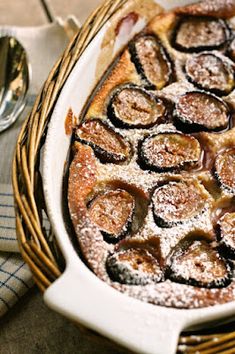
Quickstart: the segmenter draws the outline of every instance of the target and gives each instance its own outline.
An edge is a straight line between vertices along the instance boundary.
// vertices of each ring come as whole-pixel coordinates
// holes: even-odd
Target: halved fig
[[[174,115],[177,123],[181,129],[187,129],[190,131],[212,131],[210,130],[218,131],[223,129],[227,127],[229,123],[230,115],[229,108],[224,102],[224,101],[212,94],[205,93],[203,92],[193,91],[185,94],[178,98],[178,102],[176,103]]]
[[[130,249],[119,251],[109,256],[108,257],[106,263],[107,271],[111,279],[115,281],[119,282],[123,284],[134,285],[145,285],[162,281],[163,274],[158,262],[156,258],[148,251],[142,248],[130,248]]]
[[[209,195],[203,185],[196,181],[185,181],[173,181],[166,184],[156,189],[154,193],[152,198],[153,208],[153,212],[156,224],[161,227],[169,228],[188,221],[196,217],[205,210],[205,205],[209,199]]]
[[[231,213],[228,213],[224,214],[222,218],[219,221],[219,236],[220,244],[221,248],[225,254],[229,256],[230,258],[235,259],[235,212]]]
[[[165,115],[166,111],[165,106],[162,101],[144,89],[143,88],[131,85],[128,85],[117,90],[111,99],[108,108],[108,116],[115,126],[123,128],[149,128],[160,122]]]
[[[130,145],[120,134],[116,132],[107,124],[98,119],[92,119],[85,122],[76,128],[75,135],[76,139],[92,147],[95,153],[99,159],[103,162],[109,162],[118,163],[126,161],[130,155],[131,151]]]
[[[192,55],[187,61],[185,67],[186,73],[190,81],[194,84],[200,88],[207,90],[214,93],[218,95],[226,95],[230,93],[234,87],[234,70],[228,58],[222,55],[216,55],[215,53],[203,52],[203,53]]]
[[[173,38],[173,46],[177,49],[181,51],[190,52],[199,52],[204,50],[208,50],[217,49],[221,47],[226,43],[229,38],[229,32],[227,24],[224,20],[207,17],[192,16],[182,17],[175,29],[175,32]]]
[[[172,67],[167,52],[156,37],[152,35],[141,35],[136,39],[132,41],[129,45],[132,61],[134,62],[137,71],[142,78],[146,83],[148,88],[161,90],[165,86],[171,81],[172,73]]]
[[[135,206],[135,202],[134,198],[131,194],[121,188],[116,190],[111,190],[99,195],[90,203],[89,208],[89,215],[92,222],[98,226],[104,237],[105,241],[112,243],[116,243],[126,235],[130,229],[132,221]]]
[[[218,181],[222,188],[231,193],[235,195],[235,148],[224,151],[218,155],[215,162],[215,175]]]
[[[208,288],[217,288],[226,287],[231,282],[233,267],[231,262],[227,261],[221,256],[217,250],[212,248],[206,241],[200,240],[195,240],[193,241],[185,242],[184,246],[176,250],[171,257],[171,263],[169,269],[169,277],[172,281],[194,286]]]
[[[200,158],[201,152],[201,148],[198,140],[191,136],[182,134],[177,132],[164,132],[166,133],[161,133],[147,137],[143,141],[140,147],[140,161],[144,168],[159,172],[176,170],[183,169],[188,166],[192,165],[198,162]]]

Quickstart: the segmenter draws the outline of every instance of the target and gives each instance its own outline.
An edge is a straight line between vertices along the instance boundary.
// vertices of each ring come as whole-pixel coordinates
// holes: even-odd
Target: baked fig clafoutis
[[[235,117],[234,63],[235,57],[235,6],[231,8],[226,1],[220,1],[219,6],[209,7],[203,2],[178,8],[171,12],[162,13],[156,5],[156,17],[137,35],[125,47],[94,91],[80,118],[80,122],[74,129],[68,180],[68,202],[70,215],[84,261],[98,277],[116,289],[140,300],[163,306],[181,308],[199,308],[228,302],[235,299],[234,263],[235,259]]]

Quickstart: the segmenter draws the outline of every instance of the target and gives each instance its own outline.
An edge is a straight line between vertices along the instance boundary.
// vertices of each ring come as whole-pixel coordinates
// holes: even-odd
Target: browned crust
[[[186,6],[176,8],[174,12],[179,15],[183,15],[204,16],[209,16],[228,19],[234,16],[235,14],[235,1],[233,0],[207,0],[196,3]]]
[[[146,29],[147,32],[153,33],[160,37],[160,39],[162,35],[164,38],[167,34],[168,37],[168,33],[172,31],[175,25],[177,17],[173,12],[167,12],[169,13],[164,13],[157,16],[152,20],[149,23]]]
[[[75,155],[73,160],[70,166],[69,172],[69,176],[68,197],[70,210],[71,214],[75,213],[80,213],[81,208],[84,204],[87,197],[92,190],[95,185],[96,181],[96,162],[94,154],[92,149],[88,146],[76,142],[74,145],[74,149]]]
[[[87,211],[86,202],[89,195],[96,184],[96,176],[97,172],[96,165],[96,160],[92,148],[80,143],[75,143],[74,148],[74,157],[69,170],[68,193],[68,202],[71,219],[83,254],[88,264],[96,273],[100,273],[100,267],[102,268],[107,256],[106,249],[102,236],[97,227],[92,224],[89,218],[89,215]]]
[[[206,148],[210,151],[212,155],[212,159],[214,160],[216,155],[217,154],[222,150],[233,148],[235,144],[235,128],[232,129],[227,131],[222,134],[211,133],[203,132],[199,133],[202,143],[208,147]]]

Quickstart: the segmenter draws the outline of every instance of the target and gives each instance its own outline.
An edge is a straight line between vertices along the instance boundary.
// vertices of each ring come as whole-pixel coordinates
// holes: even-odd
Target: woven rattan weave
[[[126,0],[108,0],[93,12],[70,43],[63,55],[55,64],[35,102],[32,111],[25,121],[19,135],[14,156],[12,173],[15,202],[16,224],[17,235],[22,256],[31,269],[34,279],[40,290],[44,292],[50,285],[63,271],[64,265],[63,258],[52,234],[47,232],[44,223],[46,216],[46,209],[43,196],[42,183],[40,172],[40,151],[44,143],[52,111],[61,90],[75,64],[88,45],[100,29],[108,20],[114,14],[125,4]],[[179,352],[208,354],[213,353],[219,353],[228,354],[235,353],[235,325],[227,325],[219,328],[216,333],[212,331],[201,331],[197,333],[183,333],[180,338],[178,348]]]

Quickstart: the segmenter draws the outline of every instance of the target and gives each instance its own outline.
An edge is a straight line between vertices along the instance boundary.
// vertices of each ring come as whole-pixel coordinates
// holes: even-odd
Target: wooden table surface
[[[77,354],[123,354],[128,352],[105,339],[87,331],[85,332],[64,318],[48,309],[43,303],[42,296],[39,292],[35,286],[0,321],[0,354]],[[82,23],[89,14],[102,0],[0,0],[0,24],[27,26],[42,25],[52,21],[57,16],[65,17],[70,14],[74,14]]]

